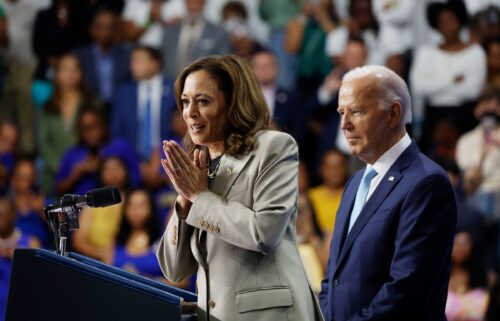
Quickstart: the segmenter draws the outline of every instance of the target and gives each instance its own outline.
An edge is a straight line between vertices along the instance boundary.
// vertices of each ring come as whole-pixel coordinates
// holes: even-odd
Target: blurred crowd
[[[80,229],[72,234],[70,249],[113,265],[165,282],[155,257],[155,245],[168,221],[176,195],[160,166],[162,140],[182,141],[187,129],[174,101],[174,81],[179,72],[192,61],[208,55],[232,53],[245,58],[252,67],[273,116],[272,128],[290,133],[300,146],[298,244],[313,289],[318,291],[327,261],[337,208],[347,180],[362,164],[351,156],[338,124],[337,102],[342,76],[351,69],[367,64],[387,65],[406,80],[412,93],[413,122],[408,130],[423,152],[449,172],[459,205],[458,225],[452,257],[453,263],[446,311],[449,320],[500,320],[500,85],[500,0],[239,0],[0,0],[0,320],[4,314],[13,249],[19,247],[55,248],[42,208],[67,193],[82,194],[95,187],[112,186],[120,189],[124,203],[105,208],[85,209],[80,216]],[[194,290],[192,279],[174,285]]]

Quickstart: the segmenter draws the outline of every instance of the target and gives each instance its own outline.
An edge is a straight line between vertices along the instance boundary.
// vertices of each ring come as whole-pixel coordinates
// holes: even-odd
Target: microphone
[[[104,207],[120,203],[121,201],[121,196],[118,188],[110,187],[103,187],[88,191],[84,196],[73,194],[67,194],[62,197],[60,201],[52,205],[50,205],[45,209],[50,213],[69,213],[78,212],[81,208],[88,207]]]

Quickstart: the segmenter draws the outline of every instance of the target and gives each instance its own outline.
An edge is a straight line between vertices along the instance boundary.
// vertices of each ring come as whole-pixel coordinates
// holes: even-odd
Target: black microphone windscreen
[[[102,188],[94,189],[86,193],[88,205],[92,207],[103,207],[120,203],[121,201],[121,196],[118,188],[108,187],[104,187]]]

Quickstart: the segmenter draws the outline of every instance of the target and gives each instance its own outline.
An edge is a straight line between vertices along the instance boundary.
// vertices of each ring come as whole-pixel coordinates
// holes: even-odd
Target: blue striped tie
[[[363,208],[370,188],[371,181],[377,174],[374,168],[368,165],[363,176],[357,192],[354,205],[351,214],[349,226],[349,232],[357,219]]]

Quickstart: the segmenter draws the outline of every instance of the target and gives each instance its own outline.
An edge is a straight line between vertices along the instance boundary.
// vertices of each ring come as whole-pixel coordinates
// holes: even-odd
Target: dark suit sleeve
[[[442,293],[447,290],[450,266],[450,259],[456,225],[456,204],[452,188],[447,178],[441,174],[435,174],[427,177],[418,182],[405,199],[401,211],[395,237],[395,250],[390,269],[390,276],[392,281],[384,284],[368,306],[349,318],[348,321],[377,320],[396,320],[397,316],[404,312],[411,316],[412,311],[420,311],[437,302],[440,298],[432,297],[432,293]]]

